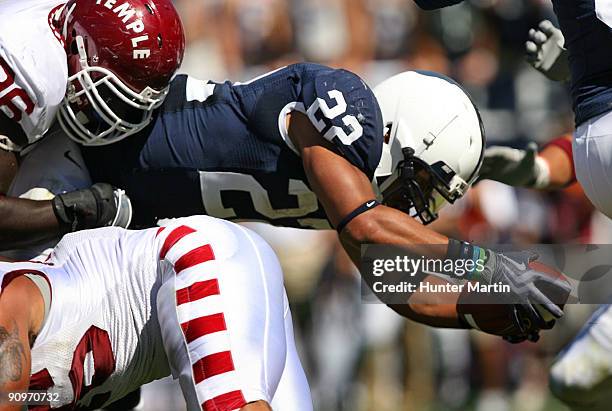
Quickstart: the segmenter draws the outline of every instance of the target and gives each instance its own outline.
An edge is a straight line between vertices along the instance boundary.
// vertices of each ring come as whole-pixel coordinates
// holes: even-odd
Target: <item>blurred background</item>
[[[543,142],[573,129],[573,117],[566,86],[550,82],[524,62],[523,52],[528,30],[544,18],[555,20],[549,0],[473,0],[435,12],[422,11],[410,0],[174,0],[184,22],[188,45],[182,71],[201,79],[244,81],[277,67],[299,61],[310,61],[346,68],[361,75],[372,87],[391,75],[410,69],[434,70],[450,76],[463,84],[481,110],[489,143],[521,147],[528,140]],[[337,242],[335,232],[293,230],[250,224],[272,244],[282,261],[301,357],[311,385],[316,411],[433,411],[438,410],[511,411],[566,410],[547,393],[547,369],[555,354],[573,337],[595,307],[571,306],[558,328],[545,334],[537,344],[510,345],[497,338],[462,330],[435,330],[404,320],[382,304],[361,304],[359,275]],[[516,189],[489,181],[478,184],[459,204],[445,208],[435,228],[450,236],[483,243],[611,243],[612,237],[611,222],[593,210],[578,184],[555,194]],[[170,380],[165,380],[144,391],[146,411],[182,410],[180,392]]]

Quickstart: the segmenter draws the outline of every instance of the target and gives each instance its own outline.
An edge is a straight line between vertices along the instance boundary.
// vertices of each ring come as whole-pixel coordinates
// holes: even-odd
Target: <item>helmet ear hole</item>
[[[70,45],[70,50],[71,54],[76,55],[78,54],[78,49],[77,45],[76,40],[73,40]]]

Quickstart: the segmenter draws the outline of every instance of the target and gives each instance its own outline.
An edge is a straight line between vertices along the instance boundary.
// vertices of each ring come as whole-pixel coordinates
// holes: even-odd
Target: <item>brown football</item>
[[[457,310],[470,325],[485,332],[496,335],[519,335],[520,331],[514,322],[514,310],[512,304],[504,304],[503,301],[508,299],[506,295],[499,293],[481,293],[469,292],[465,286],[463,291],[459,298]],[[536,287],[546,295],[562,309],[569,298],[569,291],[563,290],[541,281],[536,283]],[[540,262],[536,261],[529,263],[529,267],[565,282],[569,285],[567,278],[560,272],[553,268]],[[543,318],[548,324],[541,327],[545,329],[552,327],[554,318],[548,311],[536,307]],[[525,324],[528,328],[529,324]]]
[[[512,304],[502,304],[503,296],[498,294],[488,293],[489,294],[469,292],[466,286],[458,299],[457,311],[472,327],[493,335],[516,335],[520,334],[520,330],[515,326],[513,314],[514,310]]]

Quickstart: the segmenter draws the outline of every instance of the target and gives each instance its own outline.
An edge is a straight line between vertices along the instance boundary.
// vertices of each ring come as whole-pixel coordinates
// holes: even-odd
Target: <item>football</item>
[[[459,299],[457,310],[464,320],[472,327],[491,334],[503,336],[516,336],[522,334],[516,323],[517,316],[520,318],[526,329],[533,329],[530,318],[519,307],[518,311],[515,304],[503,293],[480,293],[468,291],[466,286]],[[540,281],[535,283],[536,287],[546,295],[562,309],[569,298],[570,292],[559,288],[548,282]],[[537,261],[529,262],[529,267],[540,272],[547,274],[553,279],[569,283],[565,275],[554,268]],[[555,317],[542,307],[536,306],[537,310],[543,319],[543,323],[536,326],[537,329],[550,329],[554,324]],[[508,300],[508,304],[504,304],[503,300]]]
[[[464,290],[461,294],[457,306],[457,312],[472,328],[477,329],[490,334],[502,336],[511,335],[517,335],[521,334],[521,330],[516,326],[514,319],[514,305],[510,304],[502,304],[503,296],[495,293],[479,293],[469,292],[465,286]]]

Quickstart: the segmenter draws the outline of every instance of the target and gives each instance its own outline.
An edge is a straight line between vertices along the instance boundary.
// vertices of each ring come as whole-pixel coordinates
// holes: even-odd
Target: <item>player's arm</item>
[[[38,201],[6,196],[19,168],[18,154],[10,148],[19,148],[11,141],[15,140],[27,145],[27,139],[19,126],[0,111],[0,163],[0,251],[38,243],[55,238],[66,232],[109,225],[127,226],[131,217],[131,205],[126,195],[107,184],[97,184],[90,188],[60,195],[49,201]],[[5,135],[11,135],[11,140],[6,139]]]
[[[25,277],[18,277],[9,283],[2,291],[0,298],[0,399],[0,411],[21,411],[23,406],[12,404],[6,401],[8,392],[27,391],[30,379],[31,357],[30,349],[42,324],[44,313],[44,305],[42,296],[32,281]]]
[[[536,279],[566,290],[567,284],[560,284],[527,267],[529,256],[522,254],[511,257],[468,244],[457,247],[458,242],[453,240],[453,251],[449,251],[451,243],[448,238],[425,227],[403,212],[382,205],[367,210],[348,221],[340,234],[342,244],[355,264],[360,265],[360,246],[364,244],[401,245],[411,253],[430,257],[470,259],[475,255],[484,255],[486,260],[479,278],[471,278],[476,281],[488,280],[491,284],[499,282],[509,285],[517,299],[513,306],[522,306],[533,325],[545,323],[535,308],[536,304],[546,307],[547,311],[559,319],[563,314],[562,310],[535,286]],[[301,155],[308,179],[322,204],[332,224],[336,227],[359,207],[375,198],[371,184],[365,173],[336,152],[333,146],[320,135],[305,115],[294,112],[289,119],[289,136]],[[461,295],[445,293],[443,298],[433,293],[414,292],[405,305],[390,306],[400,314],[425,324],[442,327],[463,327],[467,325],[464,316],[457,313],[457,303]],[[422,281],[440,282],[439,280],[427,275]],[[513,267],[522,267],[521,271],[514,271]]]
[[[337,225],[343,218],[362,204],[376,197],[370,182],[364,173],[341,156],[337,154],[330,143],[323,139],[305,115],[295,112],[290,116],[289,134],[301,154],[307,176],[333,225]],[[440,244],[441,256],[445,253],[448,239],[444,236],[426,228],[402,212],[385,206],[379,206],[358,216],[348,223],[340,236],[343,246],[355,264],[360,265],[360,246],[367,243],[386,244],[405,244],[413,247],[416,253],[425,254],[429,251],[419,249],[421,244]],[[434,300],[427,303],[391,307],[404,316],[433,326],[458,327],[462,325],[457,318],[457,313],[451,297],[450,303],[443,305]],[[414,296],[422,301],[428,296]]]
[[[10,144],[6,136],[17,136],[12,139],[26,139],[21,128],[4,114],[0,111],[0,135],[5,144],[0,144],[0,167],[0,248],[5,249],[29,243],[33,243],[52,238],[59,234],[59,224],[53,212],[51,201],[36,201],[7,197],[6,195],[18,170],[18,156],[15,152],[7,150],[5,146]]]
[[[45,201],[38,201],[20,198],[8,197],[7,193],[17,171],[18,161],[15,153],[0,149],[0,251],[38,243],[55,238],[69,231],[106,225],[111,222],[118,211],[112,187],[105,185],[97,185],[89,189],[81,190],[56,196],[53,200]]]
[[[517,149],[499,146],[493,146],[486,149],[482,168],[480,174],[480,179],[492,179],[513,186],[540,189],[555,189],[562,188],[576,181],[573,159],[571,135],[564,135],[554,139],[547,144],[538,152],[536,143],[529,143],[525,149]]]

